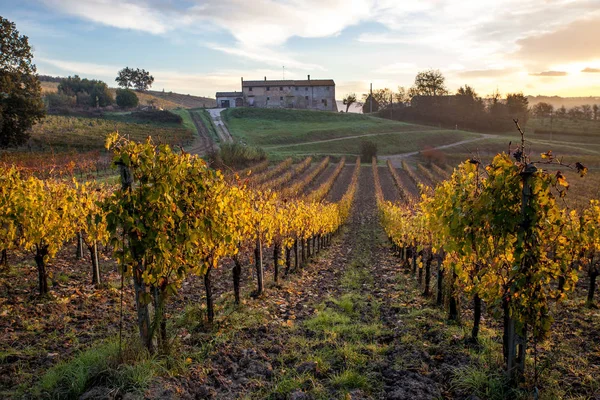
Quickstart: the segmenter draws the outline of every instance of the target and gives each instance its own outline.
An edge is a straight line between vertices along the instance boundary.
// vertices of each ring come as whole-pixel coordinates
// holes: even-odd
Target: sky
[[[497,91],[501,93],[523,92],[528,95],[600,96],[600,0],[234,0],[0,0],[0,15],[16,23],[18,30],[29,37],[39,74],[58,76],[78,75],[103,80],[113,87],[117,71],[126,66],[147,69],[155,78],[153,89],[213,97],[216,91],[240,90],[240,80],[275,79],[335,79],[337,99],[351,92],[366,93],[371,82],[374,88],[410,87],[419,70],[440,69],[451,92],[468,83],[483,97]]]

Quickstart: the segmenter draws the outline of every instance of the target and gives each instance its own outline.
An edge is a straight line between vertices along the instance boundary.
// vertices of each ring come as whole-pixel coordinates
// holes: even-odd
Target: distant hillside
[[[151,91],[147,91],[145,92],[136,92],[140,105],[147,105],[149,100],[154,100],[156,105],[164,109],[187,108],[209,108],[216,107],[216,99],[169,92]],[[43,93],[52,93],[57,92],[58,82],[41,82],[42,90]],[[116,97],[116,89],[111,87],[112,96]]]
[[[147,91],[147,93],[161,99],[178,104],[180,107],[187,108],[209,108],[216,107],[216,99],[209,98],[197,96],[193,96],[188,94],[180,94],[171,92],[151,91]]]
[[[529,106],[532,106],[536,104],[541,102],[545,102],[551,104],[556,108],[558,108],[564,105],[567,109],[575,106],[579,106],[587,104],[591,105],[594,104],[600,104],[600,97],[570,97],[548,96],[527,96],[529,101]]]

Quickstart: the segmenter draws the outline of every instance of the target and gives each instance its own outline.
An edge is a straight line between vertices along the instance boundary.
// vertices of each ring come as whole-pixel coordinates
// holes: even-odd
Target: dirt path
[[[336,202],[340,200],[346,191],[351,181],[353,172],[356,164],[350,164],[346,163],[340,174],[334,183],[334,184],[330,191],[326,197],[326,200],[330,202]]]
[[[394,202],[398,200],[398,192],[391,174],[387,166],[378,166],[378,173],[383,194],[385,200]]]
[[[445,149],[459,146],[487,139],[490,139],[499,137],[498,135],[490,134],[481,134],[481,137],[475,138],[467,139],[452,143],[444,145],[433,147],[433,149],[437,150],[441,150]],[[419,154],[419,151],[410,152],[392,155],[386,155],[378,156],[378,158],[384,161],[389,159],[395,167],[401,167],[401,161],[405,158],[417,155]]]
[[[209,133],[206,128],[202,122],[200,117],[197,113],[193,111],[189,111],[192,120],[195,126],[198,133],[188,151],[191,154],[196,154],[200,156],[203,156],[215,150],[216,146],[212,140]]]
[[[440,129],[421,129],[419,130],[406,131],[396,132],[382,132],[376,133],[347,136],[336,138],[314,141],[305,142],[288,144],[282,145],[268,146],[264,148],[269,149],[273,149],[290,147],[306,145],[322,143],[347,140],[351,139],[383,135],[391,135],[400,133],[404,134],[407,133],[411,133],[434,132]]]
[[[207,109],[210,115],[216,128],[217,133],[221,142],[225,143],[229,142],[233,142],[233,138],[224,122],[221,117],[221,112],[225,109],[221,108],[214,108],[212,109]]]
[[[400,293],[397,286],[401,276],[396,258],[391,253],[378,220],[371,168],[361,168],[357,194],[349,221],[331,246],[300,272],[279,286],[270,285],[264,298],[250,300],[237,318],[230,323],[246,325],[232,333],[230,339],[219,342],[199,370],[184,382],[178,382],[178,396],[186,398],[215,399],[326,399],[341,398],[364,399],[436,399],[442,397],[441,385],[435,380],[435,367],[428,365],[432,359],[407,347],[404,335],[414,341],[416,332],[407,332],[399,315],[411,312],[404,302],[419,296],[405,288]],[[247,322],[257,318],[257,313],[267,317],[254,323]],[[407,358],[414,357],[410,364],[398,362]],[[155,393],[158,397],[169,398],[165,392]],[[429,369],[426,373],[418,370],[427,364]],[[169,387],[168,383],[162,382],[163,387]]]

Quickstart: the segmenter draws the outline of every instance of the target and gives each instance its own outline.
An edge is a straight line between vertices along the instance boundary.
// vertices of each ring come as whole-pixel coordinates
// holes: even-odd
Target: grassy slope
[[[202,109],[193,110],[195,113],[196,111],[199,116],[201,120],[208,131],[213,141],[216,143],[220,142],[220,139],[215,126],[209,114],[206,110]]]
[[[231,133],[237,138],[249,144],[264,147],[270,155],[277,157],[298,154],[358,154],[361,142],[366,139],[376,142],[381,154],[393,154],[420,150],[427,145],[445,144],[477,136],[477,134],[459,131],[438,130],[418,125],[393,121],[357,114],[333,113],[298,110],[256,109],[241,108],[225,110],[224,115]],[[319,143],[307,143],[346,137],[348,139]],[[367,137],[352,137],[361,135],[371,135]]]
[[[102,119],[75,117],[54,116],[50,115],[33,127],[31,140],[33,148],[45,150],[70,150],[85,151],[90,150],[103,149],[106,135],[116,130],[132,139],[140,141],[151,135],[155,140],[159,140],[173,145],[188,144],[192,139],[194,133],[185,127],[168,124],[144,124]]]
[[[142,93],[136,92],[141,106],[147,105],[149,100],[154,100],[156,105],[161,108],[170,110],[183,107],[184,108],[215,107],[216,105],[216,100],[209,98],[188,95],[169,92],[148,91]],[[57,92],[58,84],[57,82],[42,82],[41,84],[43,93],[52,93]],[[116,89],[114,88],[109,89],[114,97],[116,96]]]

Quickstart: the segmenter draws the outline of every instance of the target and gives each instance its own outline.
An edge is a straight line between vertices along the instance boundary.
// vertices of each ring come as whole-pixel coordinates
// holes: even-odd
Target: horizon
[[[432,1],[398,5],[392,0],[366,0],[318,2],[261,0],[248,4],[239,0],[203,1],[179,0],[166,1],[116,0],[26,0],[16,4],[8,0],[0,0],[3,16],[16,23],[18,32],[29,37],[39,75],[78,76],[102,80],[114,88],[117,71],[127,66],[146,69],[156,78],[152,90],[183,93],[214,98],[215,92],[240,90],[240,79],[295,79],[335,79],[337,99],[348,93],[367,93],[371,82],[374,89],[412,86],[416,74],[421,70],[438,69],[445,75],[447,88],[453,93],[464,84],[472,86],[482,98],[497,90],[502,94],[520,92],[532,97],[600,97],[600,43],[595,39],[600,36],[600,0],[564,1],[545,1],[541,0],[489,2]]]

